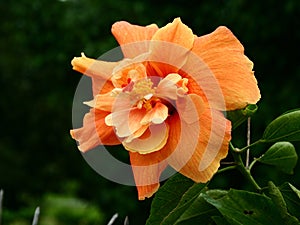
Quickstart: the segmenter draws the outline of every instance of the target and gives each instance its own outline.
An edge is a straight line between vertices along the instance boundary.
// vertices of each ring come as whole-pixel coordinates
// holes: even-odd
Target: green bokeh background
[[[111,25],[116,21],[123,20],[142,25],[154,23],[162,26],[179,16],[198,36],[209,33],[221,25],[225,25],[231,29],[245,47],[245,53],[254,63],[254,69],[261,90],[262,98],[258,105],[259,110],[252,120],[252,136],[254,140],[261,136],[265,126],[273,119],[283,112],[300,106],[299,86],[300,82],[300,53],[299,49],[300,31],[300,1],[296,0],[275,1],[267,0],[263,1],[257,0],[252,1],[240,0],[191,1],[177,0],[169,1],[147,0],[143,1],[131,0],[68,0],[64,1],[52,0],[8,0],[0,2],[0,91],[1,95],[0,166],[0,188],[4,189],[4,201],[3,224],[30,224],[35,207],[41,206],[41,224],[106,224],[114,213],[119,213],[119,218],[115,224],[122,224],[125,216],[129,216],[130,225],[144,224],[149,212],[151,200],[138,201],[135,188],[120,185],[109,181],[101,177],[88,166],[77,149],[75,141],[70,138],[69,131],[72,127],[71,114],[73,96],[81,75],[71,69],[70,62],[74,56],[79,56],[82,51],[88,56],[96,58],[111,49],[118,46],[110,32]],[[261,183],[266,176],[278,183],[289,179],[296,187],[300,188],[300,173],[298,164],[294,175],[288,176],[265,167],[259,167],[254,171]],[[247,187],[247,183],[242,180],[236,172],[216,176],[213,187]],[[241,126],[234,134],[234,140],[238,147],[245,144],[245,126]],[[262,147],[255,152],[263,151]],[[299,152],[299,144],[295,144]]]

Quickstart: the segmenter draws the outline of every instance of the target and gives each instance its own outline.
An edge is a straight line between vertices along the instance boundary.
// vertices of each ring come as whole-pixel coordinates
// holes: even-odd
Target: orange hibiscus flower
[[[231,123],[227,120],[222,112],[244,108],[248,104],[254,104],[261,98],[253,70],[253,64],[244,54],[244,48],[228,28],[220,27],[210,34],[198,37],[191,30],[177,18],[173,22],[159,29],[156,25],[142,26],[133,25],[124,21],[115,23],[112,27],[112,32],[119,43],[124,56],[123,60],[116,62],[109,62],[87,58],[83,53],[81,57],[75,57],[72,61],[73,69],[92,77],[94,99],[87,103],[91,108],[84,118],[83,127],[71,130],[72,137],[78,141],[80,151],[85,152],[99,145],[115,145],[122,144],[129,154],[139,199],[152,196],[158,189],[161,174],[168,165],[196,182],[206,182],[211,179],[218,169],[221,159],[225,158],[228,152],[228,146],[231,139]]]

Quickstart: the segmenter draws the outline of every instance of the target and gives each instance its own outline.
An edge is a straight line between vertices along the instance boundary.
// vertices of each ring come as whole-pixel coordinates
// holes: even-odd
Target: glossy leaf
[[[148,225],[154,225],[158,224],[162,225],[177,224],[183,225],[184,224],[195,224],[197,221],[206,224],[208,224],[213,221],[209,218],[213,215],[220,215],[216,209],[205,201],[203,198],[198,198],[200,193],[206,190],[206,184],[197,184],[185,177],[179,174],[178,174],[168,180],[160,189],[157,193],[152,203],[150,215],[146,223]]]
[[[284,184],[279,187],[279,188],[286,203],[288,211],[290,213],[298,218],[299,221],[300,219],[300,190],[299,190],[295,187],[289,183],[284,183]]]
[[[267,127],[264,132],[262,140],[266,142],[288,141],[300,141],[300,110],[294,110],[286,113],[280,116],[271,122]]]
[[[205,194],[201,194],[205,200],[217,208],[224,217],[230,224],[235,225],[268,225],[270,224],[275,225],[279,225],[286,224],[284,219],[279,212],[276,206],[269,197],[260,194],[244,191],[231,189],[228,193],[222,196],[216,197],[215,190],[211,190],[206,192]]]
[[[278,169],[288,174],[292,174],[293,172],[294,167],[296,166],[298,157],[295,149],[293,145],[289,142],[277,142],[269,148],[265,154],[262,157],[258,159],[259,162],[270,165],[274,166]]]
[[[246,108],[239,110],[229,111],[226,113],[226,117],[232,122],[232,129],[234,129],[238,127],[240,125],[245,121],[246,121],[248,117],[250,117],[256,112],[258,108],[257,105],[253,104],[250,105],[249,104]]]

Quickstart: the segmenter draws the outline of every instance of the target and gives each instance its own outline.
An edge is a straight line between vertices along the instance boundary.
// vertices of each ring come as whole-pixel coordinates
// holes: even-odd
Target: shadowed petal
[[[198,78],[194,76],[197,82],[202,82],[203,86],[210,92],[214,91],[211,89],[216,89],[213,79],[209,76],[209,72],[213,74],[217,81],[223,95],[222,97],[218,94],[211,94],[209,102],[212,107],[222,110],[233,110],[243,108],[248,104],[255,104],[260,98],[260,94],[254,74],[253,70],[253,64],[244,54],[244,49],[242,45],[227,27],[220,27],[210,34],[196,38],[192,50],[202,60],[206,63],[210,71],[206,70],[208,68],[203,68],[202,75],[198,72]],[[196,83],[190,82],[189,83],[188,87],[190,91],[195,92],[203,96],[206,95],[198,88]],[[188,70],[196,66],[189,60],[185,66],[185,70]],[[224,108],[224,99],[225,101],[225,108]]]
[[[89,113],[84,116],[83,127],[76,129],[70,131],[72,138],[78,141],[79,145],[78,147],[80,151],[85,152],[94,148],[99,145],[116,145],[121,143],[119,139],[116,136],[114,131],[112,127],[107,126],[104,121],[105,116],[109,113],[99,110],[91,109]]]
[[[138,196],[139,200],[143,200],[150,197],[158,190],[159,186],[159,178],[162,172],[167,166],[167,161],[161,161],[160,152],[156,152],[147,154],[142,154],[131,152],[129,152],[131,165],[133,171],[134,177],[138,192]]]

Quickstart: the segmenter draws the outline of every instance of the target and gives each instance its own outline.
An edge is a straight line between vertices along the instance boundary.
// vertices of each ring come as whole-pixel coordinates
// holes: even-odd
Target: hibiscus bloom
[[[78,71],[92,78],[94,100],[85,103],[91,107],[89,112],[84,116],[83,127],[71,130],[71,136],[79,142],[78,147],[83,153],[99,145],[117,145],[122,144],[129,154],[139,199],[152,196],[158,189],[160,175],[168,165],[196,182],[208,182],[220,167],[220,161],[227,156],[229,143],[231,139],[231,122],[225,118],[223,111],[241,109],[250,104],[254,104],[261,98],[253,70],[253,64],[244,54],[244,49],[242,45],[229,29],[223,26],[218,28],[210,34],[199,37],[193,34],[192,30],[178,18],[160,29],[156,25],[142,26],[133,25],[124,21],[115,23],[112,27],[112,33],[120,45],[124,56],[123,60],[116,62],[110,62],[92,59],[85,56],[75,57],[72,61],[73,69]]]

